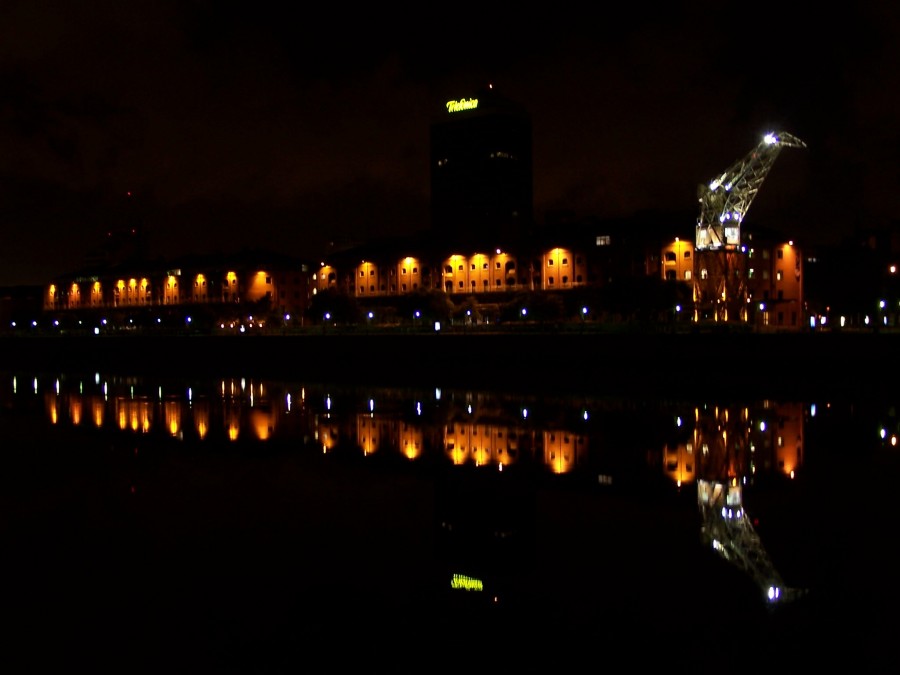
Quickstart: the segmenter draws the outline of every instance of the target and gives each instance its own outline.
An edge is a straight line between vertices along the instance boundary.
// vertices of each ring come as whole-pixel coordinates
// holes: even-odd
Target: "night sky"
[[[553,211],[572,211],[577,217],[622,218],[647,210],[683,215],[691,231],[698,213],[696,188],[748,153],[767,131],[787,131],[807,142],[807,150],[783,149],[745,221],[793,232],[799,243],[836,243],[858,229],[900,221],[900,10],[895,3],[865,1],[828,9],[828,4],[672,2],[664,9],[633,2],[603,12],[588,3],[510,4],[502,11],[486,3],[335,5],[322,7],[299,3],[3,0],[0,11],[0,285],[44,284],[54,275],[79,269],[110,232],[133,221],[144,223],[149,256],[264,248],[314,260],[334,244],[419,232],[429,227],[429,127],[447,100],[467,97],[488,83],[531,111],[534,133],[535,218],[540,226]]]

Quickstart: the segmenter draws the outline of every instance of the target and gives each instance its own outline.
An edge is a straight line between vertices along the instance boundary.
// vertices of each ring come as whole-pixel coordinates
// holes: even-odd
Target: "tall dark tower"
[[[430,131],[431,179],[431,223],[434,234],[442,239],[462,243],[483,243],[490,246],[511,241],[531,231],[533,222],[532,126],[530,116],[523,107],[505,98],[489,87],[469,98],[447,101]]]

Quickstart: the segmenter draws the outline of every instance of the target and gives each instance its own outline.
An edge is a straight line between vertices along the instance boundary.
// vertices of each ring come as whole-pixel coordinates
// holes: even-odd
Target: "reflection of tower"
[[[435,483],[435,527],[438,558],[442,561],[445,588],[455,602],[504,606],[507,600],[521,595],[522,589],[513,589],[533,562],[536,526],[536,496],[534,484],[521,473],[469,466],[454,466],[437,476]]]
[[[743,507],[741,486],[734,480],[726,483],[701,479],[698,483],[698,504],[702,517],[701,535],[705,543],[712,546],[714,550],[726,560],[750,576],[763,591],[768,601],[773,603],[794,599],[803,593],[798,589],[786,588],[783,580],[775,568],[752,525]]]

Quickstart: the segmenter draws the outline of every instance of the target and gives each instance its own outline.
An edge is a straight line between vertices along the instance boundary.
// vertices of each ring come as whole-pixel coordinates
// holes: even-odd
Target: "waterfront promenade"
[[[610,333],[538,330],[531,332],[430,332],[370,331],[342,332],[328,330],[315,332],[226,335],[135,334],[62,336],[0,335],[0,367],[8,369],[20,366],[45,370],[112,370],[128,374],[155,373],[278,378],[323,382],[457,387],[544,392],[553,391],[664,396],[754,394],[863,396],[886,391],[900,365],[900,333],[667,333],[632,332]]]

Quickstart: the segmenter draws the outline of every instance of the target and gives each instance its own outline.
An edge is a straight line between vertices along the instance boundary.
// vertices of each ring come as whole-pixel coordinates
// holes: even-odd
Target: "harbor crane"
[[[696,228],[694,268],[694,291],[695,321],[712,320],[718,322],[747,320],[747,301],[746,248],[741,241],[741,225],[760,187],[783,148],[805,148],[806,144],[798,138],[786,132],[770,132],[747,154],[705,185],[700,185],[698,191],[700,212]]]

